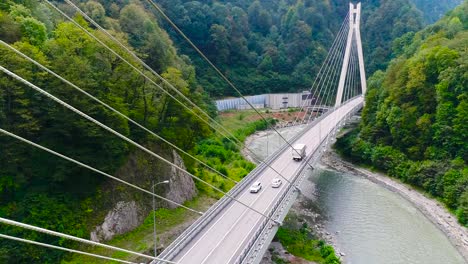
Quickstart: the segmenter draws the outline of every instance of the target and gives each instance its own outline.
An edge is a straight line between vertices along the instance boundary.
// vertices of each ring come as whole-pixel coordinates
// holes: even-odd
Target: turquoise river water
[[[316,202],[326,220],[325,226],[327,231],[335,235],[337,245],[340,251],[346,254],[344,263],[355,264],[464,264],[464,260],[441,231],[434,225],[412,204],[396,193],[357,175],[337,172],[322,168],[309,173],[306,186],[313,182],[315,190],[302,189],[303,193],[308,191],[318,193]],[[281,140],[271,132],[264,132],[249,143],[249,147],[262,157],[269,155],[281,145]],[[281,133],[287,138],[291,137],[303,127],[281,128]]]

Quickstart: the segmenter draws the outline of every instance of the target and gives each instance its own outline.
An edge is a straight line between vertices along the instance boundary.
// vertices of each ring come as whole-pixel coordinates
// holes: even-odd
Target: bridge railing
[[[187,229],[162,252],[159,256],[160,258],[168,260],[173,260],[198,234],[202,230],[231,202],[231,198],[224,196],[212,206]],[[290,146],[287,144],[283,144],[283,146],[266,159],[259,165],[255,168],[228,192],[229,196],[236,197],[257,178],[258,174],[268,167],[265,163],[269,164],[285,151]],[[324,118],[335,111],[328,111],[309,124],[295,136],[288,141],[290,142],[294,142],[311,128]],[[268,219],[264,219],[262,226],[259,230],[262,231],[265,223],[269,221]],[[152,263],[162,264],[164,262],[159,262],[153,261]],[[256,232],[254,237],[256,238],[259,234]],[[271,215],[272,215],[275,210],[271,210]],[[275,209],[278,207],[275,203]],[[292,185],[290,184],[288,191]]]
[[[281,215],[281,209],[284,209],[292,197],[295,190],[294,186],[301,183],[302,177],[305,171],[306,163],[298,169],[292,182],[280,197],[280,198],[276,200],[272,209],[268,215],[270,217],[277,216]],[[260,241],[262,233],[266,233],[269,231],[266,229],[272,229],[273,225],[268,219],[263,219],[261,223],[259,228],[251,238],[247,245],[241,253],[237,258],[235,262],[236,264],[243,263],[251,263],[244,259],[250,255],[251,255],[252,251],[257,251],[261,250],[254,247],[255,244],[264,245],[264,241]],[[307,162],[312,158],[324,143],[327,138],[328,137],[324,137],[319,146],[308,158]],[[349,113],[354,114],[362,107],[362,102],[351,109]],[[267,234],[263,235],[263,240],[266,240]],[[346,101],[348,102],[356,98],[356,97]],[[282,204],[282,208],[278,208],[281,206]]]
[[[265,228],[271,228],[276,224],[265,218],[261,222],[260,226],[252,237],[252,238],[243,250],[234,263],[239,264],[237,263],[242,263],[255,244],[257,243],[260,236],[264,231]],[[268,214],[268,217],[273,218],[279,206],[283,203],[286,196],[289,192],[294,192],[295,188],[294,185],[296,180],[298,176],[293,179],[293,184],[290,184],[282,194],[276,201],[272,208]],[[304,163],[304,165],[299,168],[299,172],[295,175],[300,175],[304,168],[307,167],[306,163],[310,160],[310,156]]]
[[[228,197],[224,196],[213,205],[186,230],[161,253],[159,257],[165,259],[172,260],[179,253],[183,250],[186,245],[190,243],[197,234],[205,227],[209,224],[211,220],[217,216],[219,212],[225,208],[232,200]],[[287,144],[283,144],[283,146],[257,166],[242,180],[227,193],[231,196],[235,197],[255,180],[259,173],[266,169],[267,167],[266,163],[270,163],[274,160],[290,146]],[[328,111],[309,124],[288,142],[293,142],[305,133],[308,129],[312,127],[325,117],[332,113],[332,111]],[[164,262],[152,262],[160,264]]]

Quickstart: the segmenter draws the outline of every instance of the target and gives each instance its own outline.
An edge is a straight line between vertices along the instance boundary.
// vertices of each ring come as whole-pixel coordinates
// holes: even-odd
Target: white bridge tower
[[[342,102],[343,94],[347,73],[347,71],[350,59],[351,47],[354,41],[357,48],[359,68],[360,78],[361,84],[362,94],[365,95],[367,88],[363,55],[361,38],[360,29],[361,3],[357,3],[355,7],[353,3],[350,3],[349,24],[349,29],[346,47],[342,68],[340,76],[337,94],[336,98],[335,107],[340,106]]]

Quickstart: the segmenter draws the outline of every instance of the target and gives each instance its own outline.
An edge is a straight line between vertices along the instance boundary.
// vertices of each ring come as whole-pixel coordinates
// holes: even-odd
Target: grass
[[[299,225],[296,216],[289,214],[286,218],[283,226],[279,228],[276,234],[275,239],[279,241],[288,252],[295,256],[322,264],[340,264],[339,258],[335,255],[335,251],[331,246],[326,244],[323,240],[318,240],[317,238],[307,224]],[[277,256],[275,261],[279,260]]]
[[[223,126],[225,126],[228,130],[232,132],[237,130],[242,129],[248,124],[258,120],[263,119],[253,110],[244,110],[240,111],[228,111],[221,113],[219,120]],[[290,108],[286,110],[276,111],[272,111],[268,109],[264,110],[259,110],[263,117],[267,119],[272,118],[281,119],[287,121],[294,121],[300,109],[298,108]]]
[[[232,133],[233,132],[240,129],[244,128],[247,123],[251,123],[261,118],[257,114],[254,110],[244,110],[242,111],[232,111],[224,112],[220,117],[220,121],[223,126],[229,131]]]
[[[240,153],[240,149],[229,142],[220,135],[216,134],[210,138],[198,143],[194,153],[197,157],[236,181],[239,181],[256,166],[244,159]],[[105,242],[106,244],[150,255],[154,255],[153,219],[153,215],[151,212],[141,225],[132,231],[122,235],[115,236],[112,240]],[[258,130],[265,129],[266,125],[252,109],[252,111],[246,110],[246,111],[226,113],[221,116],[220,121],[225,128],[236,136],[240,141],[244,141],[246,137]],[[197,217],[197,215],[181,208],[174,209],[159,209],[155,212],[157,221],[157,229],[158,237],[184,223]],[[195,183],[200,193],[198,197],[191,201],[185,203],[186,206],[203,211],[209,206],[207,204],[222,196],[222,194],[197,181]],[[199,166],[195,166],[191,171],[197,176],[225,191],[230,189],[235,185],[231,182],[226,180],[219,175]],[[87,252],[135,262],[142,262],[148,260],[127,253],[96,247],[88,246],[77,249]],[[90,263],[113,263],[112,261],[104,260],[77,254],[70,254],[62,263],[67,264]],[[169,243],[169,240],[163,243]]]
[[[154,241],[153,236],[153,215],[151,212],[141,225],[132,231],[125,234],[116,236],[111,240],[104,243],[106,244],[134,251],[151,255],[153,254]],[[160,236],[187,221],[196,219],[199,216],[182,208],[170,209],[156,209],[157,234]],[[78,249],[90,253],[108,256],[115,258],[138,262],[147,260],[128,253],[97,247],[86,246]],[[109,261],[77,254],[69,254],[67,259],[61,262],[65,264],[92,263],[119,263],[117,262]],[[205,196],[201,195],[191,201],[187,201],[184,205],[202,211],[206,210],[211,204],[212,200]]]
[[[224,175],[235,181],[241,181],[256,165],[246,160],[241,154],[241,146],[237,145],[234,140],[230,140],[219,134],[215,134],[211,137],[200,141],[194,149],[193,154]],[[259,130],[263,130],[267,128],[267,123],[257,117],[255,111],[244,111],[240,112],[235,112],[225,113],[220,116],[220,121],[241,143],[250,135]],[[207,182],[226,192],[235,186],[234,182],[227,180],[220,175],[200,165],[196,165],[193,171],[194,174]],[[200,182],[196,182],[197,189],[204,193],[215,198],[220,198],[223,194]]]
[[[316,262],[323,263],[324,260],[320,253],[321,246],[321,242],[312,238],[308,236],[308,232],[303,229],[296,230],[280,227],[276,235],[277,238],[285,248],[289,252],[295,256],[301,257],[307,260]]]

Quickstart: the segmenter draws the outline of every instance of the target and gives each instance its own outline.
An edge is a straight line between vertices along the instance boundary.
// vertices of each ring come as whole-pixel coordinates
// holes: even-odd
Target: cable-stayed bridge
[[[258,263],[300,190],[305,170],[311,169],[326,147],[334,137],[338,128],[351,116],[362,107],[364,95],[366,91],[366,82],[359,25],[361,5],[350,4],[350,9],[310,90],[315,102],[302,105],[303,117],[296,119],[295,123],[306,125],[303,131],[288,141],[273,127],[272,128],[285,142],[282,148],[265,160],[260,159],[260,164],[246,177],[227,193],[176,165],[143,146],[126,137],[100,121],[95,119],[8,69],[5,65],[0,65],[0,70],[5,74],[66,108],[150,155],[172,166],[225,195],[206,212],[200,212],[155,194],[131,183],[124,181],[97,169],[0,128],[0,133],[64,159],[68,161],[146,193],[151,196],[173,203],[202,216],[158,256],[153,256],[118,248],[1,218],[0,223],[16,226],[93,245],[133,254],[151,260],[155,263]],[[234,144],[256,155],[220,124],[182,94],[170,83],[154,71],[129,49],[88,16],[69,0],[64,0],[74,9],[116,44],[128,52],[140,65],[136,66],[126,59],[48,0],[43,1],[128,65],[150,83],[174,100]],[[168,144],[222,177],[228,177],[145,127],[82,89],[1,40],[2,45],[96,102],[131,123]],[[239,91],[176,26],[152,0],[147,0],[200,54],[241,97],[245,98]],[[0,234],[2,238],[83,254],[115,261],[120,260]],[[306,144],[307,154],[301,162],[292,160],[292,146],[297,143]],[[248,189],[255,180],[263,183],[263,188],[258,194],[251,194]],[[279,178],[284,183],[278,188],[271,188],[270,183],[275,178]],[[172,90],[167,90],[152,79],[155,75]],[[266,121],[264,117],[246,100],[249,105]],[[312,111],[317,108],[326,109],[322,111]]]
[[[184,264],[199,263],[259,263],[273,237],[300,190],[300,185],[305,175],[305,171],[319,156],[339,126],[349,117],[361,108],[366,87],[365,75],[359,28],[361,6],[351,4],[349,16],[345,20],[344,25],[337,37],[334,48],[330,52],[330,62],[341,57],[335,65],[341,64],[336,95],[333,108],[318,118],[313,119],[302,131],[265,161],[270,165],[261,164],[229,192],[231,196],[256,210],[255,212],[226,196],[220,200],[201,217],[166,249],[159,257]],[[290,144],[303,143],[307,146],[307,157],[300,162],[293,161]],[[334,81],[324,84],[328,77],[335,78],[338,74],[332,65],[328,70],[322,70],[323,78],[317,81],[323,85],[337,85]],[[259,193],[253,194],[249,192],[250,185],[256,181],[261,182],[264,187]],[[274,178],[280,178],[286,183],[277,188],[271,188],[270,184]],[[333,93],[331,89],[325,94],[318,94],[319,97],[326,97]],[[303,106],[305,112],[310,107]]]
[[[307,158],[301,162],[292,160],[291,149],[287,144],[266,161],[284,177],[282,185],[278,188],[270,188],[270,182],[279,176],[269,167],[261,164],[230,192],[232,196],[265,215],[261,215],[233,201],[227,197],[221,199],[193,225],[162,253],[161,258],[172,260],[179,263],[258,263],[276,232],[278,226],[284,218],[294,200],[308,164],[317,153],[337,126],[362,106],[362,97],[358,96],[348,101],[333,111],[328,113],[307,126],[302,132],[293,139],[291,143],[302,143],[306,144],[308,152]],[[257,195],[249,192],[250,185],[256,181],[261,182],[264,187]]]

